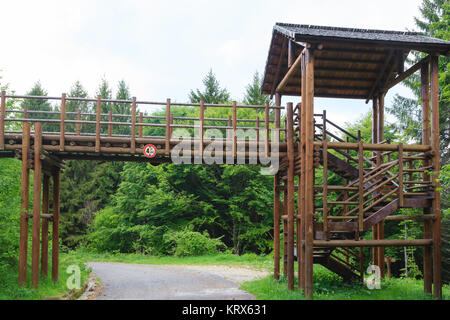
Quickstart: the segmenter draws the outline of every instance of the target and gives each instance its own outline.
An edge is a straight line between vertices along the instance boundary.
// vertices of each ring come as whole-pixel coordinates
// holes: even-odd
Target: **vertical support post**
[[[66,95],[67,94],[63,93],[61,99],[60,121],[60,147],[60,151],[64,151],[65,141],[65,127],[66,107]]]
[[[169,98],[167,98],[166,103],[166,121],[165,140],[165,151],[166,155],[170,155],[170,146],[171,128],[171,109],[170,111],[171,105],[171,99]]]
[[[35,122],[34,139],[34,167],[33,198],[33,209],[32,232],[32,263],[31,269],[32,286],[37,290],[39,283],[39,264],[40,230],[41,196],[41,182],[42,168],[40,156],[40,153],[42,145],[42,122]]]
[[[4,149],[5,143],[4,145],[5,137],[5,125],[6,105],[6,91],[2,90],[4,91],[1,91],[0,110],[0,150],[4,150]]]
[[[141,138],[143,137],[143,124],[142,126],[143,120],[143,112],[140,112],[139,117],[139,123],[140,123],[139,127],[139,131],[138,135],[140,139]]]
[[[109,110],[108,115],[108,120],[109,124],[108,125],[108,136],[111,137],[112,135],[112,127],[113,115],[112,110]]]
[[[81,123],[77,123],[76,126],[76,135],[81,135]],[[81,109],[78,109],[77,112],[77,121],[81,121]]]
[[[230,129],[232,126],[232,117],[230,116],[228,116],[227,126],[230,128],[226,130],[226,134],[227,140],[231,139],[231,129]]]
[[[237,126],[237,105],[236,101],[233,101],[232,117],[233,135],[233,157],[236,158],[237,158],[237,138],[236,134]]]
[[[361,232],[363,231],[364,210],[363,206],[364,200],[363,194],[364,196],[364,160],[363,145],[362,141],[359,141],[358,144],[358,198],[359,202],[358,207],[358,231]]]
[[[306,184],[306,108],[307,104],[306,99],[307,99],[306,88],[306,60],[304,52],[302,52],[301,63],[301,99],[300,122],[300,145],[301,167],[299,188],[300,192],[301,209],[300,213],[301,217],[300,225],[301,247],[300,258],[301,256],[300,271],[300,286],[305,293],[306,289],[306,249],[305,251],[306,241]]]
[[[379,106],[378,121],[378,142],[382,142],[384,139],[384,93],[379,94],[379,101],[378,108]],[[378,261],[378,265],[380,269],[380,274],[381,278],[385,278],[385,258],[384,260],[385,252],[385,247],[378,247],[377,249],[378,255],[377,259]],[[380,221],[377,226],[377,239],[379,240],[384,239],[384,221]],[[379,163],[376,164],[380,166],[383,161],[384,160],[380,157]],[[381,155],[381,152],[378,153]]]
[[[438,61],[439,57],[436,55],[432,55],[430,64],[431,68],[430,80],[431,90],[431,142],[432,150],[434,153],[432,162],[434,173],[432,177],[432,180],[434,188],[434,197],[432,201],[432,209],[433,213],[436,217],[433,224],[433,233],[432,237],[433,241],[433,296],[438,299],[442,299],[441,259],[441,204],[440,206],[441,197],[439,189],[440,187],[439,179],[440,167],[440,153],[439,108],[439,68]]]
[[[360,281],[363,282],[364,280],[364,254],[363,247],[359,247],[359,263]]]
[[[279,186],[280,182],[279,175],[275,173],[274,178],[274,201],[273,208],[274,230],[274,279],[279,281],[280,265],[280,193]]]
[[[270,136],[269,117],[269,102],[266,102],[265,107],[265,130],[266,134],[265,141],[265,156],[268,157],[269,157],[269,144]]]
[[[378,144],[378,115],[379,111],[378,106],[378,97],[375,96],[373,99],[372,114],[372,143],[376,144],[377,142]],[[374,247],[371,249],[372,259],[372,264],[377,265],[378,265],[377,258],[377,249],[378,248]],[[377,225],[373,225],[371,229],[372,229],[372,239],[375,240],[377,239]],[[372,155],[377,158],[376,159],[377,166],[379,165],[378,152],[373,151]]]
[[[429,98],[429,63],[422,65],[421,72],[421,85],[422,119],[422,145],[430,145],[430,121],[429,117],[430,113]],[[432,272],[433,274],[432,265],[432,247],[428,246],[425,246],[423,256],[423,268],[424,286],[424,290],[427,294],[432,292]],[[432,225],[430,220],[426,219],[424,222],[424,238],[429,239],[432,237]],[[425,173],[423,178],[424,182],[429,182],[431,177]],[[423,214],[431,214],[431,208],[423,208]],[[423,160],[423,166],[426,167],[430,165],[430,160]]]
[[[322,130],[323,128],[322,141],[323,164],[323,230],[327,235],[327,240],[329,240],[328,225],[328,205],[327,201],[328,193],[328,157],[327,144],[326,121],[326,110],[323,110],[322,121],[323,119]]]
[[[172,113],[170,116],[170,127],[169,142],[173,135],[173,126],[172,126],[174,123],[174,116]]]
[[[101,97],[99,94],[97,97],[96,116],[96,134],[95,147],[95,151],[96,153],[100,153],[100,138],[101,128],[100,124],[101,114]]]
[[[29,208],[29,175],[28,154],[30,147],[30,122],[23,122],[22,145],[22,162],[21,185],[21,205],[20,228],[19,258],[19,285],[26,285],[27,277],[27,263],[28,241],[28,216],[27,216]]]
[[[199,132],[200,146],[199,155],[198,155],[200,158],[200,163],[203,163],[203,158],[204,138],[204,110],[205,110],[204,106],[204,102],[202,99],[200,102],[200,108],[199,117],[200,123]]]
[[[288,228],[287,223],[287,219],[283,219],[283,274],[286,278],[288,269],[287,264],[287,255],[288,245],[287,232]],[[287,185],[285,180],[284,184],[283,199],[283,215],[287,215],[287,202],[288,198],[287,193]]]
[[[136,140],[135,142],[136,136],[136,97],[132,97],[132,108],[131,115],[132,119],[131,130],[131,139],[130,150],[132,154],[134,154],[136,150]]]
[[[294,141],[293,118],[293,105],[291,102],[287,104],[287,150],[288,156],[287,183],[287,197],[288,195],[287,203],[288,247],[287,264],[288,286],[289,291],[294,289],[294,203],[295,205],[294,196],[294,165]]]
[[[258,116],[256,116],[256,145],[259,146],[260,134],[260,120]]]
[[[60,170],[57,166],[53,174],[53,214],[52,237],[52,279],[54,282],[58,282],[59,270],[59,231],[60,209],[60,197],[59,199],[60,193]]]
[[[398,178],[399,184],[398,188],[399,204],[400,207],[404,207],[404,197],[403,186],[404,188],[403,181],[404,180],[403,173],[404,175],[403,168],[403,144],[401,143],[399,143],[398,147],[399,149],[398,153],[399,151],[398,159],[399,163],[398,172],[399,176]]]
[[[41,245],[41,274],[43,278],[47,278],[48,274],[48,253],[49,241],[48,237],[49,231],[49,224],[47,218],[42,218],[42,228],[41,232],[42,236]],[[49,214],[50,185],[50,177],[44,173],[43,179],[42,200],[42,214]]]
[[[314,165],[313,160],[314,128],[314,58],[313,51],[307,48],[305,52],[305,82],[306,86],[304,94],[305,120],[305,178],[305,295],[306,299],[312,299],[313,293],[313,248],[314,232],[313,228],[314,201],[314,194],[313,190],[314,182],[314,176],[313,169]]]

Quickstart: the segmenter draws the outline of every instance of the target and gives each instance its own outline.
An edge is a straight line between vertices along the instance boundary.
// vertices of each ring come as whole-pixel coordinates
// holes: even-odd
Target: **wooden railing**
[[[131,154],[136,152],[137,139],[154,138],[159,138],[164,140],[163,154],[169,155],[174,129],[183,128],[190,131],[198,129],[199,135],[193,139],[200,139],[202,144],[207,140],[204,135],[206,129],[218,129],[224,132],[225,139],[233,138],[233,152],[236,156],[238,138],[235,134],[237,130],[257,129],[256,142],[264,144],[268,151],[272,132],[281,142],[284,138],[281,117],[282,106],[258,105],[238,105],[235,101],[231,104],[208,104],[203,102],[197,103],[175,103],[168,99],[164,102],[141,101],[134,98],[130,100],[104,99],[99,96],[95,99],[91,98],[69,97],[64,94],[60,97],[15,95],[8,95],[3,91],[1,95],[0,124],[0,150],[5,149],[5,137],[9,134],[21,134],[21,122],[43,122],[44,134],[49,134],[58,137],[60,151],[65,150],[67,137],[90,137],[94,140],[95,152],[100,152],[101,137],[115,138],[127,138],[126,143]],[[190,117],[184,117],[174,116],[171,107],[194,107],[198,116]],[[204,116],[206,108],[225,108],[229,110],[227,118],[209,118]],[[33,110],[29,107],[35,100],[41,103],[56,102],[51,110]],[[245,109],[258,110],[257,117],[238,117],[239,111]],[[158,114],[147,114],[137,109],[138,107],[157,107]],[[128,111],[123,114],[112,114],[112,104],[120,105]],[[144,135],[144,128],[152,128],[153,132],[149,135]]]

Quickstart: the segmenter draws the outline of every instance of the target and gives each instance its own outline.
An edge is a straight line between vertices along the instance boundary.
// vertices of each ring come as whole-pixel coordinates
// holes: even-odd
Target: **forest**
[[[231,165],[189,165],[111,162],[68,160],[61,176],[61,251],[85,250],[97,253],[134,253],[157,256],[200,256],[224,252],[235,255],[245,254],[270,255],[273,248],[273,176],[260,175],[259,166]],[[7,274],[17,274],[19,236],[21,162],[16,159],[0,159],[0,287]],[[450,151],[450,90],[449,57],[439,57],[440,101],[441,173],[443,219],[442,223],[443,245],[443,278],[445,283],[450,283]],[[394,142],[421,143],[420,75],[415,74],[403,83],[413,92],[413,98],[396,95],[386,110],[397,119],[394,123],[386,123],[384,136]],[[421,17],[416,19],[418,30],[428,36],[450,40],[450,4],[446,1],[425,1],[421,9]],[[385,253],[397,262],[393,266],[394,276],[420,278],[422,271],[422,248],[388,248]],[[203,78],[203,87],[189,91],[189,102],[196,103],[202,100],[206,103],[228,104],[232,101],[231,95],[219,81],[212,70]],[[95,93],[106,99],[130,100],[133,94],[124,79],[113,85],[104,78]],[[386,235],[393,239],[404,238],[422,238],[423,231],[420,222],[408,221],[398,224],[386,224]],[[256,71],[240,100],[241,104],[262,105],[270,98],[260,93],[261,77]],[[346,124],[346,129],[355,135],[360,130],[363,141],[371,142],[371,112],[362,115],[358,121]],[[11,101],[9,108],[51,111],[60,108],[47,100]],[[104,103],[102,109],[116,113],[131,114],[130,104]],[[96,107],[90,103],[68,102],[67,111],[91,112]],[[71,97],[88,97],[87,89],[77,80],[66,94]],[[172,107],[173,116],[197,116],[196,111],[189,107]],[[45,84],[38,82],[25,94],[46,97]],[[227,111],[216,108],[206,109],[205,117],[228,117]],[[160,128],[144,127],[144,135],[159,135]],[[0,88],[10,93],[15,91],[7,85],[7,80],[0,79]],[[420,55],[410,55],[408,63],[413,64],[420,59]],[[402,209],[402,214],[416,214],[415,209]],[[59,130],[47,123],[44,131]],[[127,134],[128,127],[122,126],[118,134]],[[163,115],[163,111],[153,111],[151,115]]]

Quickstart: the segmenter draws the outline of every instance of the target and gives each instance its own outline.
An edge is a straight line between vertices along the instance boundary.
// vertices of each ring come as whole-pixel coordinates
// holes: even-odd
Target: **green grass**
[[[89,276],[90,270],[84,266],[84,260],[72,255],[66,255],[62,254],[60,257],[59,280],[56,284],[51,279],[51,266],[49,263],[49,277],[45,279],[40,278],[39,289],[37,290],[31,288],[31,272],[30,274],[31,265],[29,264],[27,268],[28,273],[27,278],[28,282],[26,286],[20,286],[18,283],[18,269],[8,266],[3,266],[0,270],[0,300],[30,300],[53,299],[66,299],[76,292],[67,288],[66,281],[72,275],[65,272],[70,265],[78,265],[80,268],[81,281],[80,282],[82,287]]]
[[[423,281],[411,279],[398,279],[400,278],[382,280],[381,289],[377,290],[370,290],[364,285],[360,283],[356,283],[348,284],[343,282],[341,278],[319,265],[314,265],[314,299],[319,300],[429,300],[433,299],[432,295],[425,294],[423,290]],[[240,288],[253,294],[259,300],[300,300],[304,299],[302,292],[297,288],[293,291],[287,290],[287,280],[283,277],[278,281],[274,280],[272,275],[262,279],[244,283]],[[450,286],[446,285],[443,288],[443,299],[450,299]],[[298,286],[296,281],[295,286]]]
[[[74,264],[80,266],[82,285],[87,279],[90,272],[83,263],[90,261],[103,262],[115,262],[141,264],[165,264],[212,265],[248,266],[258,269],[272,270],[273,264],[272,256],[261,256],[250,254],[238,256],[227,253],[208,256],[188,257],[181,257],[165,256],[159,257],[140,254],[132,254],[94,253],[80,249],[60,255],[60,281],[55,284],[49,279],[41,279],[39,290],[31,289],[30,280],[26,287],[19,286],[17,282],[17,270],[11,269],[0,269],[0,299],[59,299],[67,297],[69,293],[66,284],[69,275],[65,272],[68,266]],[[314,299],[321,300],[424,300],[433,299],[433,296],[423,293],[423,280],[403,279],[392,279],[382,281],[381,290],[370,290],[360,283],[347,284],[343,282],[341,278],[320,265],[314,265]],[[276,282],[271,275],[261,279],[241,284],[242,289],[254,294],[258,300],[300,300],[305,298],[299,289],[288,291],[286,277]],[[450,299],[450,286],[446,284],[443,288],[444,299]]]
[[[203,256],[176,257],[174,256],[154,256],[139,254],[135,254],[131,253],[127,254],[123,253],[93,253],[86,250],[79,249],[71,252],[66,256],[69,256],[86,261],[101,262],[115,262],[139,264],[165,264],[169,265],[174,264],[199,265],[221,265],[244,266],[251,266],[260,269],[265,269],[270,270],[273,265],[273,257],[253,254],[246,254],[239,256],[228,253],[220,253],[215,255]]]

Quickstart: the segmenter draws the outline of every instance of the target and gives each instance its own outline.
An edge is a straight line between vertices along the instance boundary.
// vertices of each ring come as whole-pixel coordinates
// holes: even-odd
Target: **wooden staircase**
[[[340,193],[334,201],[326,201],[332,206],[326,209],[331,218],[328,215],[326,229],[323,221],[325,219],[323,214],[324,208],[315,208],[314,240],[358,240],[375,225],[396,212],[400,208],[417,207],[427,207],[431,206],[432,192],[408,192],[399,178],[403,178],[403,159],[394,160],[376,164],[372,159],[365,158],[361,153],[358,160],[347,151],[337,150],[333,153],[327,150],[324,158],[324,147],[315,147],[314,158],[316,168],[321,166],[341,177],[345,181],[344,186],[349,191],[337,191]],[[345,281],[349,281],[362,278],[362,267],[359,263],[359,257],[351,248],[314,247],[314,262],[322,265],[333,272],[341,276]],[[341,138],[327,130],[325,119],[322,124],[314,124],[320,133],[315,135],[315,141],[324,141],[319,138],[330,136],[339,142],[346,142]],[[357,137],[329,121],[346,137],[347,142],[352,139],[360,142],[359,135]],[[298,116],[294,116],[294,132],[299,134],[298,123]],[[295,161],[296,174],[300,172],[296,169],[300,166],[301,158],[296,156]],[[317,198],[329,197],[329,194],[320,193]],[[280,168],[285,169],[283,160]],[[295,142],[299,142],[298,134]],[[359,169],[362,163],[363,170]],[[398,183],[402,185],[401,191]],[[326,164],[323,162],[326,157]]]

